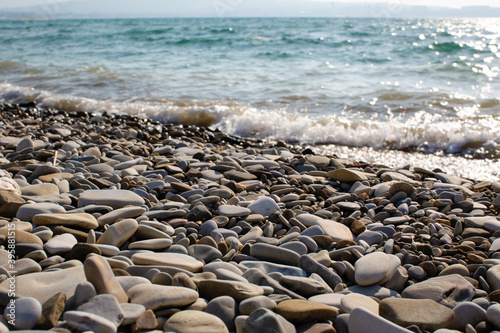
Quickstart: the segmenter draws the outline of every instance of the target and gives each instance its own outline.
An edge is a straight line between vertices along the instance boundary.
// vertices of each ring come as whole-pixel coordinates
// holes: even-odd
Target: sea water
[[[0,21],[0,102],[17,102],[36,101],[39,105],[69,110],[103,111],[141,115],[179,123],[218,128],[231,134],[268,140],[283,140],[293,144],[311,145],[316,152],[397,166],[410,165],[437,168],[467,177],[497,180],[500,174],[500,49],[500,19],[298,18],[254,18],[240,19],[220,18],[180,19],[121,19],[22,21]]]

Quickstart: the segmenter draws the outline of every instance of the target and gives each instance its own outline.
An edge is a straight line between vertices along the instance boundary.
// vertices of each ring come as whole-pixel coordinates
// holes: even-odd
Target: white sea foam
[[[3,83],[0,87],[0,102],[21,102],[36,101],[39,105],[70,111],[80,110],[93,112],[124,113],[154,118],[181,124],[204,126],[220,129],[230,134],[246,137],[258,138],[272,141],[283,140],[294,143],[320,145],[320,151],[326,153],[335,153],[360,160],[382,161],[414,164],[419,161],[425,164],[421,167],[443,167],[453,173],[469,177],[479,176],[483,179],[493,179],[498,178],[496,162],[489,160],[472,160],[462,157],[439,157],[444,154],[477,155],[488,152],[498,158],[497,151],[500,144],[500,120],[493,116],[485,116],[472,123],[456,118],[449,120],[426,118],[418,114],[412,118],[403,120],[396,117],[387,119],[368,119],[345,114],[316,117],[300,114],[291,114],[283,111],[263,110],[241,106],[235,103],[210,103],[159,101],[112,102],[59,94]],[[420,153],[439,153],[434,155]]]

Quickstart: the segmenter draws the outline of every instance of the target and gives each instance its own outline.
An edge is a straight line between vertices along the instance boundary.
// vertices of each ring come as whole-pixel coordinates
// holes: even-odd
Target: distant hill
[[[131,0],[110,0],[106,1],[90,0],[83,1],[43,3],[37,6],[16,8],[0,11],[0,19],[56,19],[79,18],[119,18],[142,17],[500,17],[500,7],[471,6],[458,9],[441,7],[413,6],[382,3],[363,3],[327,2],[296,0],[254,0],[250,1],[238,0],[193,0],[180,2],[176,0],[145,0],[140,2]]]

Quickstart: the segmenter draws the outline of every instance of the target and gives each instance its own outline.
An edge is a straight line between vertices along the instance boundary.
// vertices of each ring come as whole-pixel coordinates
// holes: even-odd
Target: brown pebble
[[[66,293],[60,292],[53,296],[44,303],[42,309],[42,315],[39,320],[37,326],[40,329],[48,330],[52,328],[57,325],[59,319],[64,311],[66,300]]]

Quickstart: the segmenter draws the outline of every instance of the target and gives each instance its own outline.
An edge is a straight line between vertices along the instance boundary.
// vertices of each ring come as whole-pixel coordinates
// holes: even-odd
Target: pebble
[[[143,305],[147,309],[156,310],[161,308],[185,306],[194,303],[199,297],[198,293],[194,290],[187,288],[175,286],[169,286],[149,284],[139,284],[128,289],[127,293],[131,303]]]
[[[289,321],[293,323],[302,323],[328,320],[333,321],[338,314],[338,309],[320,303],[303,300],[288,300],[280,303],[275,307],[275,312],[282,316]]]
[[[454,317],[454,313],[451,309],[432,300],[426,299],[387,298],[381,301],[379,305],[379,311],[381,316],[403,327],[414,325],[418,327],[419,329],[433,331],[443,327],[447,327],[452,321]]]
[[[166,331],[194,333],[202,332],[225,333],[229,332],[226,326],[222,320],[212,314],[199,311],[185,310],[176,313],[169,318],[165,324],[164,329]]]
[[[211,322],[214,331],[261,332],[368,332],[451,331],[488,332],[498,328],[499,272],[499,183],[474,181],[409,165],[399,168],[313,154],[313,149],[237,137],[207,128],[174,124],[122,114],[95,114],[0,104],[4,133],[0,133],[0,157],[4,169],[0,171],[0,238],[6,250],[0,252],[1,289],[9,290],[8,222],[16,226],[16,297],[33,297],[42,307],[41,321],[30,329],[51,329],[62,326],[78,331],[114,332],[161,331],[170,319],[196,311],[196,320]],[[393,322],[384,318],[386,309],[397,314]]]
[[[8,321],[12,320],[15,324],[14,326],[16,330],[30,330],[35,327],[35,326],[41,317],[42,313],[42,306],[38,300],[34,298],[30,297],[21,297],[16,299],[15,299],[6,306],[4,312],[4,316]]]

